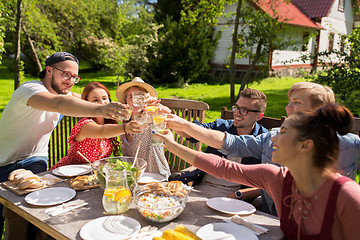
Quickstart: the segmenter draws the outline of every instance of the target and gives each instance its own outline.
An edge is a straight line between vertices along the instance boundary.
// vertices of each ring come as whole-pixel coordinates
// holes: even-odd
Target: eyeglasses
[[[232,106],[232,110],[235,114],[237,111],[240,115],[245,116],[249,113],[247,112],[261,112],[258,110],[251,110],[244,107],[239,107],[235,105]]]
[[[81,79],[82,78],[74,74],[72,74],[69,72],[63,70],[56,67],[53,67],[59,71],[61,71],[63,74],[63,78],[66,80],[73,79],[74,83],[78,83]]]

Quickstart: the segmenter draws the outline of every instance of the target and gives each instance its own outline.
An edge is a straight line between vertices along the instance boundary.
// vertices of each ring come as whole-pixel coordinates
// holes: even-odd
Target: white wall
[[[351,2],[350,0],[345,0],[345,7],[344,12],[338,11],[339,0],[336,0],[333,5],[328,17],[322,18],[321,24],[326,30],[321,30],[320,37],[319,52],[328,50],[329,46],[329,37],[330,33],[334,33],[334,42],[333,49],[340,50],[340,42],[342,34],[350,34],[353,29],[353,18]],[[336,56],[332,56],[332,60],[336,60]]]

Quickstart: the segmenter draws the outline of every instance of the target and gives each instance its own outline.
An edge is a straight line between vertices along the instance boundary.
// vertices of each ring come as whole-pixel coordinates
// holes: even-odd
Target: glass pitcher
[[[111,214],[118,214],[126,212],[130,207],[132,201],[132,197],[131,190],[129,186],[136,185],[137,183],[136,179],[133,173],[130,171],[114,169],[116,167],[112,164],[108,163],[104,166],[105,180],[106,180],[104,193],[103,196],[102,201],[105,211]]]

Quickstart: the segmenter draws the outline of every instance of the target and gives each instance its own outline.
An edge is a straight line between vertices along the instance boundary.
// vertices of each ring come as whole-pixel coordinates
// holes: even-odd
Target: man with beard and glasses
[[[266,109],[267,101],[266,95],[260,91],[248,88],[241,91],[240,96],[232,108],[232,110],[235,118],[230,120],[218,119],[212,122],[203,124],[196,120],[194,123],[208,129],[216,130],[235,135],[251,135],[256,136],[269,131],[256,122],[261,120],[264,115]],[[195,168],[191,167],[188,169],[172,174],[169,180],[178,180],[184,183],[193,182],[193,185],[199,185],[194,188],[204,191],[216,191],[221,196],[227,195],[231,197],[251,202],[258,196],[260,195],[260,190],[256,188],[251,188],[237,183],[233,183],[206,173],[200,169],[196,169],[192,171],[188,171]],[[210,146],[208,146],[205,152],[215,154],[239,163],[246,164],[260,164],[262,158],[230,156],[223,154],[216,149]],[[190,136],[182,132],[177,132],[186,137],[190,137]],[[194,138],[190,138],[189,140],[194,143],[198,141]]]
[[[3,111],[0,121],[0,182],[6,181],[10,173],[15,170],[21,168],[30,170],[34,173],[42,172],[47,170],[48,158],[48,146],[51,134],[59,122],[61,115],[80,117],[102,117],[120,120],[116,116],[122,116],[125,111],[127,106],[120,103],[114,102],[103,105],[88,102],[76,97],[70,91],[74,84],[81,79],[78,75],[79,65],[78,59],[70,53],[62,52],[56,52],[46,60],[46,68],[38,74],[41,81],[36,80],[23,83],[19,88],[14,91],[10,100]],[[2,233],[3,227],[3,219],[1,214],[0,221],[0,234]],[[1,204],[0,215],[2,211],[2,206]]]

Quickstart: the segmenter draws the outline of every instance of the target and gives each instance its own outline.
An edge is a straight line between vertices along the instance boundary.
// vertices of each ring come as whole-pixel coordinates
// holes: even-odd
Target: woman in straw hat
[[[142,140],[138,157],[146,160],[148,164],[146,171],[152,173],[159,174],[163,176],[167,179],[170,174],[170,169],[166,158],[164,154],[164,148],[161,146],[156,146],[152,144],[151,138],[152,136],[150,127],[147,127],[143,133],[135,133],[137,134],[127,133],[121,137],[122,152],[124,156],[135,156],[139,141]],[[158,102],[161,102],[157,99],[158,95],[154,87],[146,83],[140,77],[135,77],[132,81],[121,84],[116,91],[116,96],[118,101],[133,107],[133,119],[135,115],[142,113],[143,109],[137,108],[134,107],[132,99],[132,92],[139,91],[145,92],[146,97],[145,102],[152,105],[156,105],[159,112],[167,113],[171,113],[170,109]],[[123,124],[127,124],[125,121]]]

